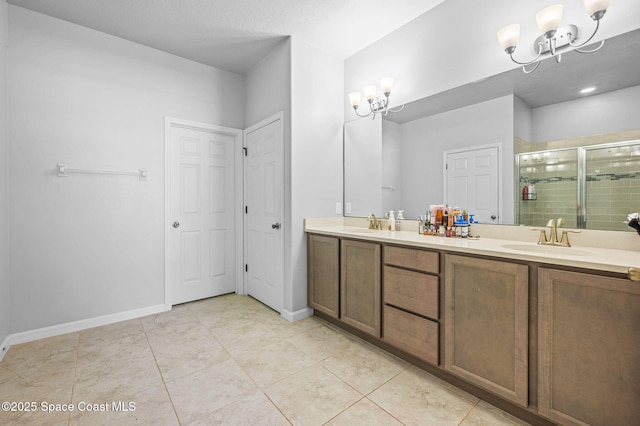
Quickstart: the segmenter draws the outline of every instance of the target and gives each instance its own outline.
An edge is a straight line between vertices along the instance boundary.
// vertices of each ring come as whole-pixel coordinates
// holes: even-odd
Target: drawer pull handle
[[[628,270],[628,278],[632,281],[640,281],[640,268],[638,268],[630,267]]]

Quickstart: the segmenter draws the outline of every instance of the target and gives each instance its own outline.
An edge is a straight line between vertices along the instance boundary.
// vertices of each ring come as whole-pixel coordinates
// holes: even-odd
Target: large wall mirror
[[[404,210],[406,219],[417,219],[430,204],[456,204],[456,181],[451,172],[458,160],[494,149],[498,154],[490,160],[498,171],[496,181],[466,175],[470,194],[463,194],[480,211],[486,211],[480,223],[543,225],[549,218],[563,216],[569,225],[594,229],[627,230],[623,223],[628,213],[640,209],[640,151],[632,141],[640,139],[640,29],[607,39],[602,49],[593,54],[565,53],[559,65],[552,59],[545,60],[533,74],[525,74],[519,68],[407,104],[402,112],[383,117],[359,119],[345,124],[344,153],[344,202],[346,216],[381,215],[390,210]],[[587,166],[585,187],[588,192],[596,180],[604,182],[590,196],[567,191],[562,185],[574,180],[571,173],[578,173],[577,164],[563,161],[572,155],[555,155],[566,149],[575,149],[593,157],[593,167]],[[523,201],[522,188],[531,185],[536,187],[536,199]],[[499,193],[497,204],[487,207],[485,194]],[[591,219],[577,216],[591,205]],[[553,204],[560,199],[567,202],[562,209]],[[581,89],[596,87],[592,93],[580,94]]]

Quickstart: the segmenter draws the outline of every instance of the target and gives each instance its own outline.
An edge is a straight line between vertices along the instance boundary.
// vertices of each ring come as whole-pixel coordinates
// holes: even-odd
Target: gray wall
[[[345,92],[343,100],[345,107],[345,122],[355,118],[348,100],[348,93],[361,90],[367,84],[376,84],[382,76],[395,76],[395,87],[391,97],[391,106],[416,100],[518,67],[513,63],[499,46],[496,36],[497,31],[505,25],[516,23],[521,25],[521,45],[516,53],[520,59],[534,56],[528,47],[539,34],[534,15],[549,4],[548,0],[532,0],[526,1],[496,0],[489,2],[461,0],[448,0],[352,56],[345,61]],[[601,29],[593,41],[608,38],[640,27],[640,1],[630,0],[613,2],[602,22]],[[595,25],[585,11],[581,1],[563,2],[563,22],[576,24],[587,32]]]
[[[9,10],[10,51],[9,70],[10,210],[11,232],[10,313],[12,333],[164,304],[164,117],[168,116],[240,128],[244,125],[244,77],[206,66],[95,31],[10,5]],[[148,169],[149,179],[142,182],[135,178],[118,176],[78,175],[62,178],[56,176],[55,167],[58,162],[68,163],[70,167],[125,170]]]
[[[402,185],[404,197],[404,207],[407,213],[406,218],[416,219],[431,204],[440,204],[444,201],[443,162],[443,152],[451,150],[498,143],[502,145],[502,168],[503,196],[502,201],[503,209],[500,223],[513,223],[513,172],[514,96],[511,95],[409,122],[401,125],[402,145]]]
[[[4,353],[3,343],[9,333],[9,299],[8,264],[9,260],[8,223],[9,204],[8,195],[8,148],[6,122],[7,106],[7,96],[6,92],[7,82],[7,58],[8,18],[6,1],[2,0],[0,4],[0,119],[0,359]]]
[[[532,109],[533,131],[533,142],[546,142],[580,137],[618,132],[640,128],[640,85],[628,88],[538,108]]]

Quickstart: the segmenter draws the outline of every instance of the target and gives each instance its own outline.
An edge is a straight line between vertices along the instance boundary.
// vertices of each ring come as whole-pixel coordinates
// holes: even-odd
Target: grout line
[[[462,425],[466,419],[467,419],[473,410],[480,404],[481,400],[479,399],[469,411],[460,421],[458,424],[458,426]]]

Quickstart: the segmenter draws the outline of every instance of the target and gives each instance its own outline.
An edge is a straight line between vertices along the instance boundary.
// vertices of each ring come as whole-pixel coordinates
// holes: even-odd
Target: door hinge
[[[445,170],[448,170],[448,163],[445,163]]]
[[[245,264],[245,271],[248,272],[248,264]]]
[[[243,147],[245,158],[248,154],[248,149],[247,147]]]
[[[245,206],[245,214],[248,214],[248,206]]]

